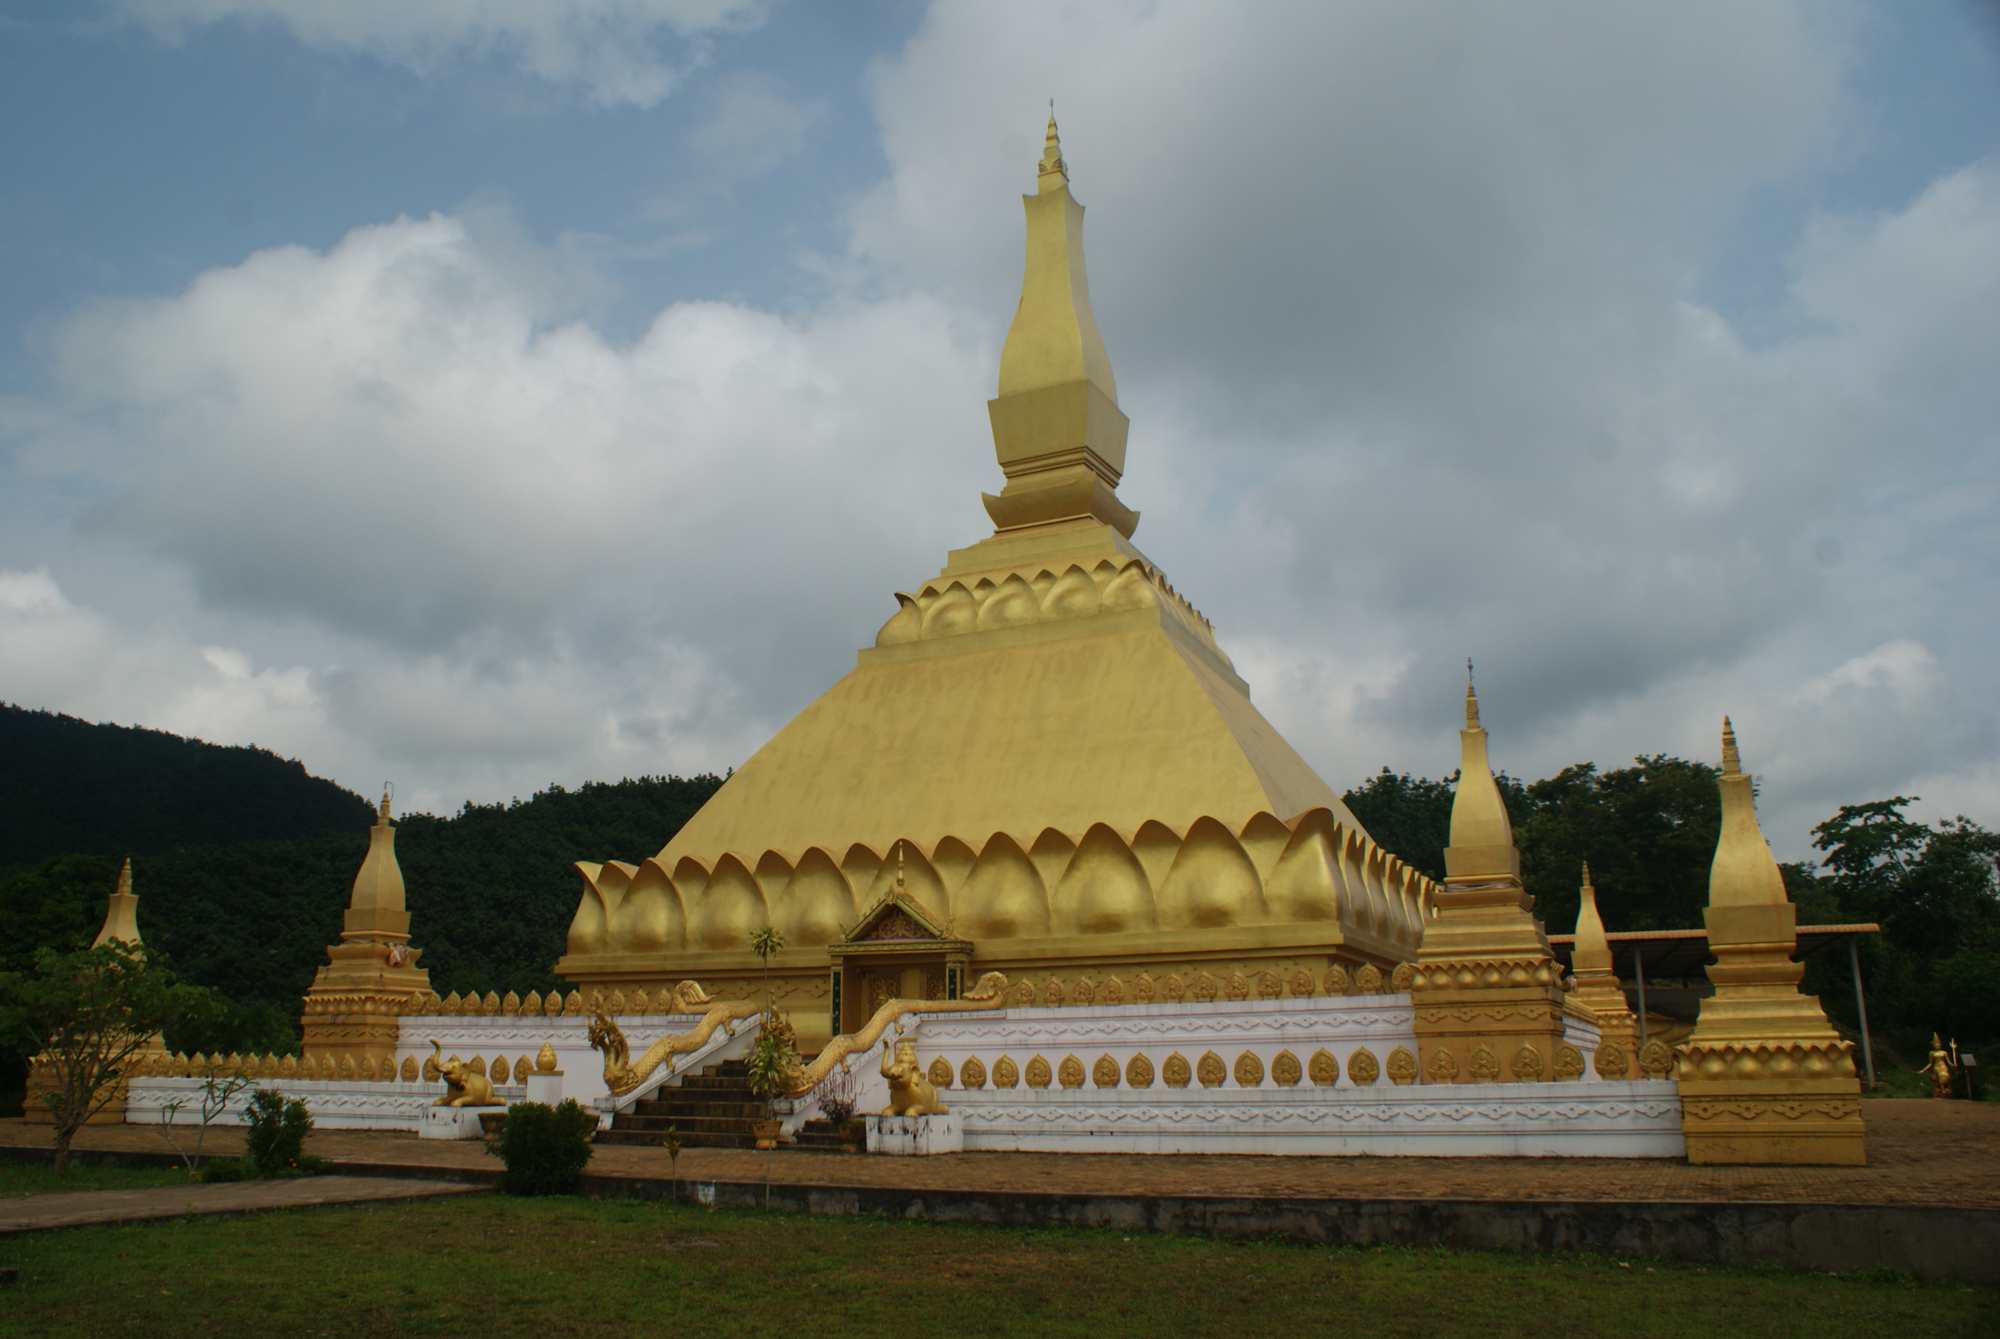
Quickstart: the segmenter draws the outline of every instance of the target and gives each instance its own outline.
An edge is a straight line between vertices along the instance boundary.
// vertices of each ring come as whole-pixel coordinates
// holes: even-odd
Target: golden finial
[[[895,883],[895,890],[898,895],[902,895],[905,891],[904,868],[904,842],[899,840],[896,847],[897,857],[897,871]]]
[[[1469,656],[1466,661],[1467,675],[1467,683],[1465,703],[1466,721],[1466,729],[1476,730],[1481,728],[1473,676],[1473,661]]]
[[[387,824],[391,819],[391,783],[385,782],[378,811],[378,822]]]
[[[1725,715],[1722,730],[1722,767],[1724,775],[1737,775],[1741,773],[1741,764],[1738,746],[1732,723],[1729,716]]]
[[[127,856],[124,860],[116,883],[115,894],[134,896],[132,864],[131,858]]]
[[[1588,861],[1583,861],[1581,867],[1581,889],[1591,893],[1594,893]]]
[[[1068,184],[1067,166],[1062,154],[1053,100],[1050,99],[1050,114],[1045,133],[1045,148],[1039,164],[1038,181],[1040,191],[1045,193],[1056,188],[1057,184]]]

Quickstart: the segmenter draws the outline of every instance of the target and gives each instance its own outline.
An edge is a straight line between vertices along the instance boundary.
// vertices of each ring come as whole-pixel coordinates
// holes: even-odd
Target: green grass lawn
[[[48,1164],[0,1162],[0,1198],[77,1191],[134,1189],[162,1185],[187,1185],[190,1178],[181,1167],[139,1167],[93,1166],[74,1161],[65,1175],[59,1178]]]
[[[699,1333],[704,1339],[750,1334],[1027,1336],[1348,1334],[1380,1339],[1464,1336],[1794,1336],[1966,1335],[1985,1331],[2000,1292],[1893,1279],[1715,1271],[1577,1256],[1534,1257],[1406,1249],[1353,1249],[1095,1232],[1002,1230],[863,1219],[720,1212],[642,1202],[512,1199],[495,1195],[54,1232],[0,1239],[0,1263],[19,1267],[19,1281],[0,1295],[0,1332],[23,1335],[412,1334],[499,1336]]]

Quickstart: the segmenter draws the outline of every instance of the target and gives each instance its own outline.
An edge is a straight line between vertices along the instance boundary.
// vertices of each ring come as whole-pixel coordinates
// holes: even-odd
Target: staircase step
[[[755,1138],[749,1135],[707,1134],[684,1134],[679,1138],[683,1148],[755,1148]],[[632,1145],[659,1147],[663,1142],[663,1134],[650,1131],[622,1130],[615,1129],[597,1133],[594,1142],[601,1144]]]
[[[765,1114],[762,1104],[754,1103],[705,1104],[696,1106],[668,1103],[647,1103],[636,1104],[627,1114],[651,1119],[682,1120],[713,1119],[763,1119]]]
[[[620,1113],[614,1120],[614,1129],[622,1125],[630,1128],[663,1130],[671,1126],[692,1130],[746,1129],[762,1117],[729,1116],[651,1116]]]

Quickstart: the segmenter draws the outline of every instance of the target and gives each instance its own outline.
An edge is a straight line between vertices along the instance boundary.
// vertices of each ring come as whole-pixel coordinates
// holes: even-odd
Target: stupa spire
[[[1574,973],[1580,977],[1587,972],[1609,972],[1613,966],[1605,927],[1600,914],[1588,863],[1582,862],[1578,917],[1575,928],[1572,963]]]
[[[1038,193],[1045,193],[1068,184],[1067,166],[1062,156],[1053,98],[1050,102],[1050,114],[1045,133],[1045,146],[1039,166]]]
[[[1722,814],[1722,826],[1711,868],[1709,906],[1784,905],[1789,903],[1781,873],[1756,816],[1752,778],[1742,770],[1740,755],[1732,723],[1725,715],[1722,738],[1722,770],[1718,781]]]
[[[1084,261],[1082,206],[1073,198],[1052,105],[1034,194],[1024,197],[1026,245],[1022,293],[1002,351],[997,398],[988,403],[998,460],[1008,481],[1001,494],[984,498],[997,529],[1008,531],[1078,519],[1097,519],[1129,538],[1139,518],[1114,495],[1124,467],[1128,421],[1118,407],[1115,379],[1092,309]]]
[[[137,920],[138,899],[134,889],[132,863],[129,855],[123,861],[113,893],[109,896],[105,919],[91,947],[98,947],[114,939],[125,942],[135,948],[143,947]]]
[[[384,943],[408,940],[409,915],[406,909],[404,880],[394,848],[395,832],[391,816],[391,791],[386,783],[370,834],[370,846],[352,885],[349,906],[344,916],[342,939],[368,939]]]
[[[1461,732],[1461,758],[1458,781],[1454,791],[1446,856],[1448,878],[1453,880],[1518,877],[1520,863],[1513,842],[1511,822],[1488,758],[1488,736],[1480,722],[1478,704],[1469,666],[1465,702],[1465,725]]]

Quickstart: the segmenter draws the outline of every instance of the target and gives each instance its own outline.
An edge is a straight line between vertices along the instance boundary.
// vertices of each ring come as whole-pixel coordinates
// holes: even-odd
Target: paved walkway
[[[286,1208],[477,1193],[485,1187],[458,1181],[421,1180],[403,1177],[327,1176],[281,1180],[40,1194],[0,1200],[0,1235],[53,1228],[124,1223],[207,1214],[236,1214]]]
[[[1866,1168],[1698,1167],[1671,1160],[1495,1159],[976,1153],[927,1158],[888,1158],[786,1151],[687,1150],[679,1160],[680,1179],[824,1186],[1170,1196],[1253,1196],[1361,1199],[1452,1198],[1502,1200],[1687,1201],[1924,1205],[2000,1208],[2000,1104],[1911,1100],[1864,1101],[1870,1163]],[[488,1178],[500,1168],[479,1143],[426,1141],[400,1134],[314,1132],[306,1149],[362,1173],[377,1168]],[[655,1179],[668,1175],[667,1157],[657,1148],[600,1145],[589,1167],[593,1175]],[[77,1139],[80,1150],[164,1152],[159,1132],[142,1126],[88,1127]],[[0,1119],[0,1146],[47,1147],[47,1127]],[[208,1138],[211,1152],[234,1152],[235,1132],[215,1129]]]

